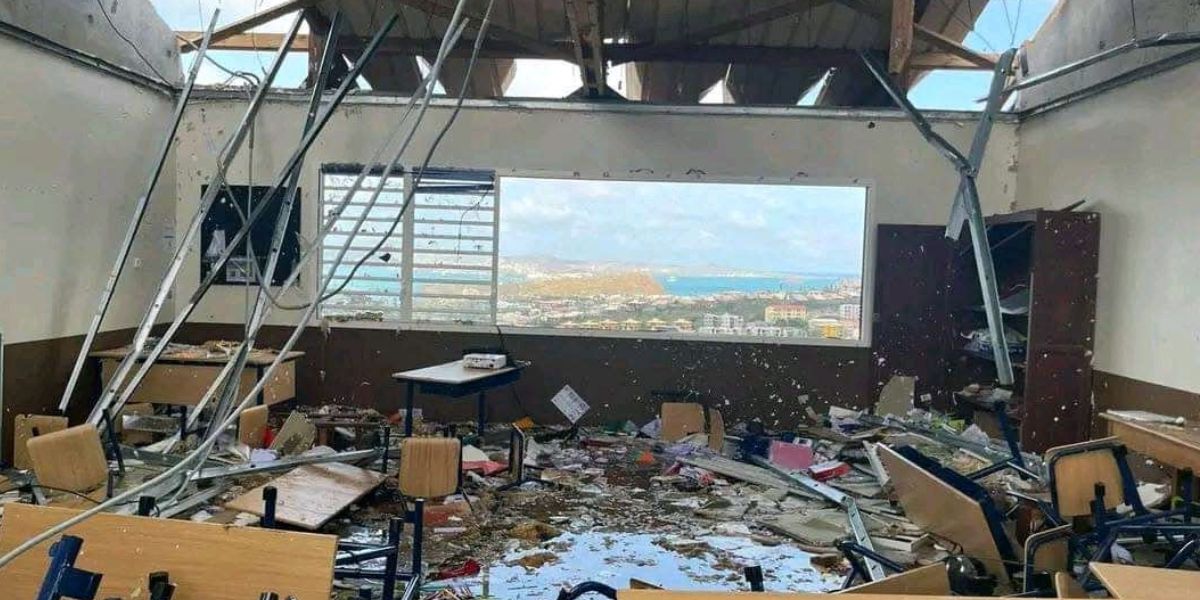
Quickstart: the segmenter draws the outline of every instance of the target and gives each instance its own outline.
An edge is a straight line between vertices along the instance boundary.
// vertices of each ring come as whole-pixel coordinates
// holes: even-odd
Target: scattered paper
[[[554,405],[572,424],[576,424],[591,408],[569,385],[565,385],[551,400]]]

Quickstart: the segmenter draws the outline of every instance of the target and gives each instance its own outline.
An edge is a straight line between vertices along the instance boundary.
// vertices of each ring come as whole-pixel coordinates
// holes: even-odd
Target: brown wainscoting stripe
[[[7,344],[4,349],[4,385],[3,430],[3,437],[0,441],[0,459],[6,463],[11,460],[12,449],[13,419],[17,414],[58,414],[57,406],[83,341],[83,335]],[[99,383],[98,372],[93,364],[89,364],[78,383],[68,414],[71,424],[78,424],[86,415],[94,400]],[[128,343],[134,333],[133,328],[98,333],[94,349],[114,347]]]
[[[564,385],[569,384],[593,407],[584,422],[594,424],[630,419],[641,426],[658,411],[651,401],[651,390],[694,389],[714,400],[730,424],[760,418],[767,426],[790,427],[805,421],[805,406],[799,399],[805,394],[815,410],[823,413],[830,404],[851,408],[867,406],[871,372],[869,348],[569,336],[507,334],[503,338],[514,358],[533,362],[516,387],[516,394],[506,388],[489,393],[489,419],[496,422],[518,418],[526,413],[543,424],[567,422],[548,401]],[[390,373],[457,359],[464,348],[501,345],[495,333],[404,331],[334,326],[327,335],[318,328],[308,328],[296,348],[308,353],[298,366],[298,396],[304,404],[342,403],[393,411],[403,405],[402,387],[390,378]],[[416,404],[430,420],[472,420],[475,412],[471,398],[455,400],[418,395]],[[180,341],[197,343],[210,339],[241,339],[243,326],[224,324],[189,324],[181,332]],[[267,327],[259,335],[260,346],[280,347],[291,328]]]
[[[1145,410],[1168,415],[1182,416],[1191,419],[1200,419],[1200,393],[1189,392],[1110,373],[1095,369],[1093,377],[1094,408],[1096,416],[1109,409],[1124,410]],[[1097,417],[1093,428],[1094,432],[1102,432],[1107,430]]]

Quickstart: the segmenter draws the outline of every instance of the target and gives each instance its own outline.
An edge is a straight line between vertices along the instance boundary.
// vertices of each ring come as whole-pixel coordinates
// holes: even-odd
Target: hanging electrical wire
[[[972,22],[969,22],[958,15],[958,8],[961,7],[961,1],[957,7],[951,7],[946,0],[938,0],[940,4],[944,7],[951,18],[963,26],[968,32],[968,34],[973,34],[981,40],[991,52],[998,52],[995,46],[984,36],[976,29],[973,22],[978,16],[973,7],[970,0],[966,0],[968,11],[971,16]]]

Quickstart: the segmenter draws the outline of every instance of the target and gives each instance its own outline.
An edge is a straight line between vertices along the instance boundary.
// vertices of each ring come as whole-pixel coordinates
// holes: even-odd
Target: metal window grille
[[[425,173],[410,208],[390,235],[388,231],[400,213],[405,190],[414,183],[412,174],[393,175],[384,183],[377,175],[367,178],[324,241],[322,275],[333,278],[331,287],[340,285],[357,262],[387,235],[381,250],[370,256],[341,293],[322,304],[322,316],[379,317],[388,321],[496,324],[499,211],[493,172],[430,170]],[[353,183],[357,171],[342,169],[323,169],[321,181],[321,219],[327,219]],[[375,189],[381,184],[385,186],[375,206],[369,211],[343,263],[334,271],[333,262]]]

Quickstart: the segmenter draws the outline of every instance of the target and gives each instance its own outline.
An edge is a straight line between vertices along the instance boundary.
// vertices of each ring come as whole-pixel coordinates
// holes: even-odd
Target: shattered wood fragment
[[[327,463],[302,466],[261,486],[253,489],[225,504],[227,508],[262,516],[264,512],[263,489],[269,485],[277,489],[276,520],[281,523],[315,531],[339,513],[380,485],[385,478],[384,474],[341,463]]]

